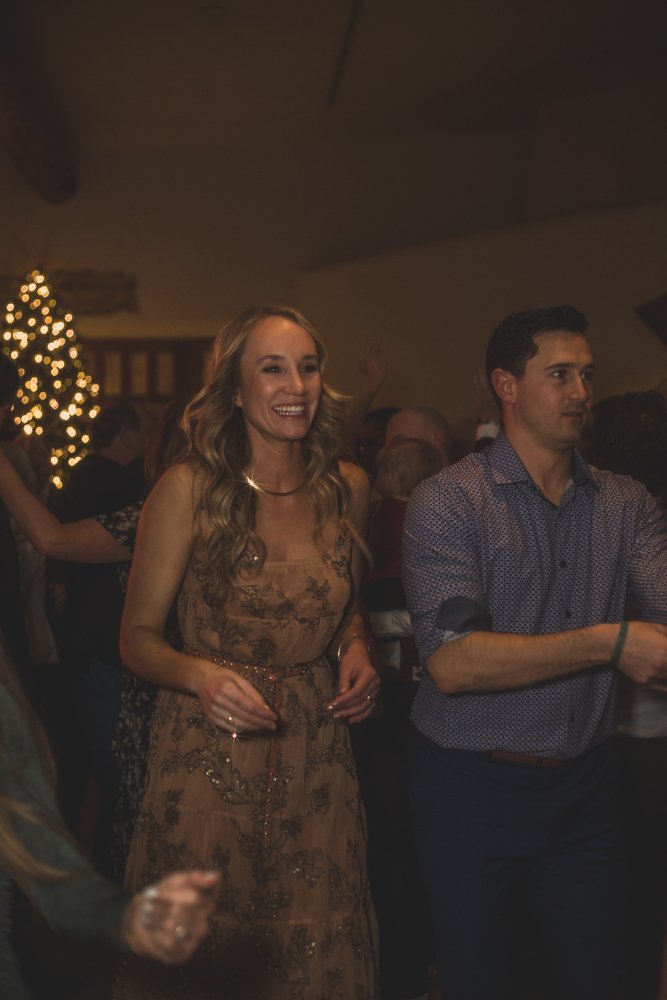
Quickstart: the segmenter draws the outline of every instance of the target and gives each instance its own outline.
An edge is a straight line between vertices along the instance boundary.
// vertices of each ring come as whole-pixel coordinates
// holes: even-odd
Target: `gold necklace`
[[[305,485],[305,479],[296,487],[287,491],[276,491],[260,486],[246,474],[244,474],[245,481],[250,487],[260,494],[265,494],[276,497],[282,497],[294,495],[302,489]]]

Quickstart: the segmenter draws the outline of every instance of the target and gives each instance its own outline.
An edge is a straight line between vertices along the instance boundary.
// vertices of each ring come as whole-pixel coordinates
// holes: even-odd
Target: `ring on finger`
[[[138,906],[138,918],[142,927],[149,928],[152,926],[156,913],[156,901],[159,894],[156,886],[149,886],[138,894],[139,905]]]

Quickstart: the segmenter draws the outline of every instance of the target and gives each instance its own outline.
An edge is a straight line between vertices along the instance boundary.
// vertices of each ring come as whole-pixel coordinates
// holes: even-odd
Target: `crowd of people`
[[[7,928],[18,887],[58,931],[120,949],[107,994],[115,1000],[406,1000],[440,996],[446,1000],[658,1000],[664,993],[667,801],[667,395],[658,388],[592,403],[593,362],[584,314],[568,306],[515,313],[498,324],[487,346],[485,375],[477,384],[479,426],[467,437],[429,406],[371,408],[385,376],[382,355],[370,349],[361,357],[364,391],[350,401],[325,382],[326,349],[319,333],[300,311],[285,307],[252,308],[228,323],[215,340],[205,385],[191,400],[172,402],[154,423],[132,402],[109,403],[92,425],[92,448],[55,496],[27,474],[21,444],[0,447],[0,635],[0,900]],[[8,998],[39,994],[6,934],[0,938],[0,985]],[[0,354],[0,413],[8,426],[17,382],[13,364]],[[51,751],[58,774],[58,805],[53,792]],[[95,831],[83,833],[91,809]]]

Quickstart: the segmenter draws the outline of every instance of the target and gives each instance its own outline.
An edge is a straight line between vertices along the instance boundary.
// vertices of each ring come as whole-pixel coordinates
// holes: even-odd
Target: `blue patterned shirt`
[[[643,487],[634,480],[591,468],[574,452],[571,480],[558,507],[544,497],[503,433],[488,449],[471,455],[419,485],[408,504],[403,541],[403,579],[420,658],[424,661],[442,644],[475,630],[537,635],[620,621],[628,598],[640,609],[643,620],[667,623],[667,532],[658,506]],[[576,756],[604,740],[613,731],[616,672],[606,665],[514,690],[447,695],[439,692],[426,670],[411,715],[419,731],[442,747],[485,751],[495,749],[558,757]]]

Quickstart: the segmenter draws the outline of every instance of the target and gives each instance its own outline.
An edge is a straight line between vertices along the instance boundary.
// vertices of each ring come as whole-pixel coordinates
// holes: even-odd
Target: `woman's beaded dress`
[[[230,661],[260,692],[281,718],[277,732],[232,735],[208,724],[195,697],[162,689],[153,712],[148,782],[129,855],[125,884],[134,889],[173,869],[191,867],[215,868],[221,872],[222,882],[212,936],[189,966],[161,969],[129,959],[117,979],[115,997],[151,1000],[186,997],[190,1000],[372,1000],[376,995],[376,926],[366,875],[364,820],[346,722],[334,719],[327,707],[335,696],[335,681],[325,655],[346,610],[351,595],[351,540],[341,534],[331,549],[320,557],[289,562],[266,562],[258,574],[251,564],[239,573],[237,592],[221,615],[207,587],[206,546],[196,549],[186,572],[179,599],[180,630],[186,650],[217,662]]]

